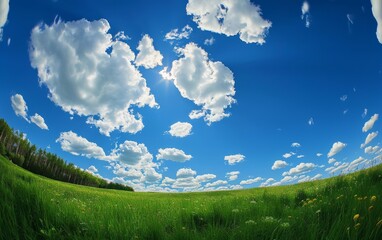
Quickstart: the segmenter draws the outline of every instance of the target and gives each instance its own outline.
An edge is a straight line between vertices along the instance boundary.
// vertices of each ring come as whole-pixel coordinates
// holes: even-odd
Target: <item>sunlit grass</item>
[[[177,194],[173,193],[145,193],[98,189],[55,181],[32,174],[18,167],[1,157],[0,162],[0,239],[382,239],[382,165],[347,176],[289,186],[249,189],[245,190]]]

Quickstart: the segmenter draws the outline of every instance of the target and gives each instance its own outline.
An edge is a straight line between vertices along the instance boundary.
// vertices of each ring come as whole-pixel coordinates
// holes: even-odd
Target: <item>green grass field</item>
[[[31,173],[13,164],[0,156],[0,239],[153,239],[362,239],[382,239],[382,165],[346,176],[311,182],[290,186],[259,188],[244,190],[195,193],[141,193],[101,189],[69,184],[48,179]]]

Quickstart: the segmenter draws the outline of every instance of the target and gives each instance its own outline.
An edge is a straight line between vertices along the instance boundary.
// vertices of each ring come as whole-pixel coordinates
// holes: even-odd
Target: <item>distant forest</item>
[[[131,187],[120,184],[107,181],[83,170],[77,167],[72,163],[68,163],[56,155],[48,152],[46,150],[38,149],[27,140],[22,133],[11,129],[4,119],[0,119],[0,154],[7,158],[17,165],[34,173],[53,179],[70,183],[94,187],[131,191],[135,191]]]

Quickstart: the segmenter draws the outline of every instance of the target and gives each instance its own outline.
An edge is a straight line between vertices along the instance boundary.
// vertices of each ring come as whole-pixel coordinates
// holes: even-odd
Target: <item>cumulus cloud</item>
[[[215,42],[215,38],[212,37],[208,39],[205,39],[204,44],[205,45],[210,46],[214,44]]]
[[[138,66],[143,66],[144,68],[149,69],[153,68],[157,66],[161,66],[163,57],[161,53],[154,48],[153,44],[153,40],[149,35],[145,34],[142,38],[137,48],[139,51],[138,55],[136,56],[135,63]]]
[[[192,126],[190,123],[186,122],[176,122],[170,126],[170,130],[168,132],[171,136],[180,137],[182,138],[190,135],[192,130]]]
[[[378,114],[374,114],[367,122],[366,121],[362,129],[363,132],[367,132],[371,129],[372,129],[375,123],[378,119],[379,115]]]
[[[30,118],[31,122],[32,122],[42,129],[45,130],[49,130],[47,125],[46,125],[45,121],[43,117],[36,113],[35,114],[35,115]]]
[[[298,175],[309,172],[316,168],[318,166],[313,163],[300,163],[295,167],[291,168],[288,172],[285,172],[282,174],[283,176]]]
[[[260,187],[265,187],[270,185],[271,183],[277,181],[273,178],[268,178],[266,181],[260,184]]]
[[[153,168],[148,168],[144,169],[144,181],[147,182],[156,182],[160,180],[161,178],[162,180],[162,174],[155,172],[157,171]]]
[[[288,158],[289,158],[294,155],[296,154],[294,152],[290,152],[288,153],[283,154],[283,157],[287,159]]]
[[[305,20],[305,25],[308,29],[309,28],[311,23],[310,8],[309,3],[306,1],[304,1],[301,8],[302,16],[301,14],[301,19],[304,20]]]
[[[377,153],[380,148],[379,146],[371,146],[367,147],[364,149],[365,153],[370,154]]]
[[[70,153],[77,156],[84,156],[88,158],[93,158],[102,160],[106,160],[106,155],[103,149],[96,144],[97,143],[89,142],[87,139],[77,135],[77,134],[71,131],[67,132],[62,132],[59,138],[55,141],[60,143],[62,150]]]
[[[162,181],[161,186],[170,186],[174,183],[175,183],[176,180],[168,177],[165,177]]]
[[[322,178],[322,174],[316,174],[316,175],[312,177],[308,176],[306,176],[298,180],[298,183],[304,182],[317,180],[321,178]]]
[[[9,0],[0,0],[0,41],[2,41],[3,32],[3,28],[7,21],[7,19],[9,11]]]
[[[152,154],[148,150],[145,144],[127,140],[121,144],[119,144],[117,148],[113,150],[108,159],[116,160],[127,165],[132,166],[137,169],[143,169],[156,167],[156,164],[152,163],[153,158]],[[150,173],[152,172],[150,169]]]
[[[379,0],[371,0],[372,10],[373,15],[377,22],[377,28],[376,35],[378,40],[382,45],[382,2]]]
[[[339,141],[337,142],[335,142],[330,150],[327,155],[328,159],[329,158],[335,155],[341,151],[346,147],[346,144]]]
[[[127,169],[124,167],[118,164],[114,167],[113,173],[121,177],[126,177],[130,179],[141,179],[143,176],[142,172],[138,170],[134,169]]]
[[[201,174],[203,175],[199,175],[195,177],[195,180],[200,183],[207,182],[212,180],[216,178],[216,175],[214,174]]]
[[[241,173],[238,171],[234,171],[226,173],[226,177],[230,180],[228,181],[233,181],[237,179],[239,174]]]
[[[245,156],[241,154],[236,154],[234,155],[229,155],[224,157],[224,160],[228,162],[229,165],[234,165],[244,160],[245,158]]]
[[[291,144],[291,148],[292,147],[298,148],[301,147],[301,144],[297,142],[295,142]]]
[[[85,170],[88,172],[93,173],[93,174],[98,172],[98,169],[94,166],[92,165]]]
[[[204,186],[208,188],[209,187],[215,187],[228,184],[228,182],[223,180],[217,180],[217,181],[210,183],[208,183]]]
[[[364,143],[360,145],[362,146],[359,147],[363,148],[371,142],[374,138],[378,136],[378,130],[377,132],[373,132],[368,134],[366,138]]]
[[[151,107],[158,106],[150,90],[146,85],[146,81],[133,63],[135,59],[135,55],[128,45],[124,42],[114,39],[112,35],[108,33],[110,26],[107,20],[103,19],[91,22],[84,19],[70,22],[55,21],[51,26],[42,24],[37,26],[32,30],[31,37],[30,58],[32,67],[37,69],[40,83],[47,87],[49,91],[49,98],[66,112],[88,117],[87,123],[95,125],[103,135],[109,136],[112,131],[117,130],[124,132],[135,133],[143,129],[142,115],[134,113],[133,107],[143,107],[147,105]]]
[[[337,161],[335,160],[337,159],[332,158],[331,157],[328,161],[329,164],[331,164]]]
[[[192,177],[196,175],[196,171],[195,171],[190,168],[182,168],[177,171],[176,176],[178,178],[187,178]]]
[[[318,157],[320,157],[324,154],[320,153],[317,153],[316,156]]]
[[[11,105],[14,111],[17,116],[20,116],[29,122],[28,116],[27,113],[28,108],[26,103],[22,95],[18,94],[11,96]]]
[[[298,159],[306,157],[303,155],[298,155],[297,157]]]
[[[182,150],[174,148],[166,148],[164,149],[160,148],[156,157],[159,160],[168,160],[178,162],[184,162],[188,161],[193,157],[190,155],[188,155]]]
[[[271,22],[262,18],[262,14],[259,6],[252,4],[250,0],[243,0],[239,1],[233,0],[211,0],[207,1],[201,0],[189,0],[186,8],[187,14],[193,16],[193,21],[197,24],[200,29],[226,35],[227,36],[233,36],[239,34],[241,40],[247,43],[256,43],[261,44],[265,43],[265,38],[269,28],[272,26]]]
[[[178,52],[183,56],[179,59],[172,62],[172,66],[170,72],[165,71],[161,71],[162,77],[173,80],[176,87],[182,96],[183,97],[192,101],[197,105],[202,107],[202,109],[192,111],[189,116],[192,119],[203,117],[208,124],[219,121],[226,117],[230,116],[230,114],[224,111],[237,101],[233,97],[235,94],[233,73],[221,62],[214,62],[209,59],[207,52],[193,43],[189,43],[183,48],[178,48]]]
[[[165,35],[165,40],[174,40],[189,39],[190,36],[193,30],[189,25],[187,25],[184,27],[179,31],[179,28],[173,29]]]
[[[274,170],[286,167],[287,166],[288,166],[287,162],[282,160],[276,160],[273,165],[272,168],[272,170]]]
[[[254,178],[245,180],[242,180],[240,183],[240,185],[248,185],[259,182],[263,180],[264,180],[264,179],[260,177],[258,177]]]

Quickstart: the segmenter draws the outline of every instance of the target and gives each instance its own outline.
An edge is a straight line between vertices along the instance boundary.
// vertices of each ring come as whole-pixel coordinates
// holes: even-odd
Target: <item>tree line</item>
[[[17,165],[34,173],[53,179],[70,183],[95,187],[121,190],[134,191],[131,187],[116,183],[106,181],[106,180],[91,174],[77,167],[72,163],[68,163],[55,154],[50,153],[45,150],[39,149],[25,138],[23,133],[13,130],[4,119],[0,119],[0,154],[7,158]]]

